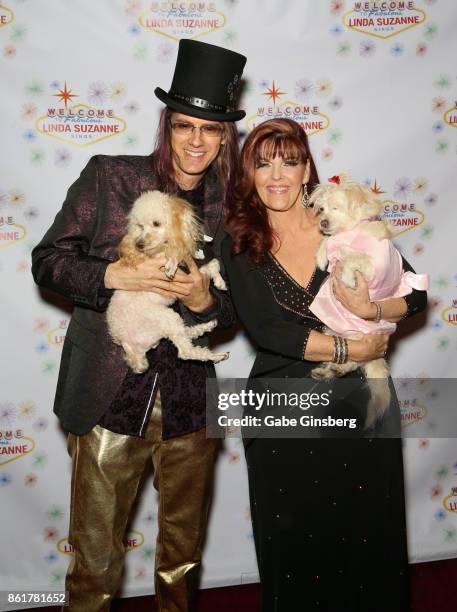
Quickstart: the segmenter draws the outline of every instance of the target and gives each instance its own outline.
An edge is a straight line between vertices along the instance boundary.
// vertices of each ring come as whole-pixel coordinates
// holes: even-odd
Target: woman
[[[245,441],[254,536],[262,588],[263,612],[321,611],[336,612],[406,611],[408,607],[407,561],[401,439],[379,439],[375,430],[372,438],[350,437],[292,439],[266,439],[262,437]],[[258,353],[250,375],[251,379],[308,378],[316,362],[336,360],[334,339],[321,333],[322,323],[307,309],[327,274],[315,267],[315,255],[321,238],[314,211],[309,207],[307,193],[319,182],[304,130],[296,123],[284,118],[265,122],[253,130],[246,140],[242,153],[243,173],[227,219],[228,236],[223,243],[222,254],[229,281],[233,301],[241,321],[258,345]],[[426,293],[414,291],[410,296],[382,301],[382,317],[396,322],[425,307]],[[348,358],[359,362],[382,357],[387,349],[387,335],[371,335],[357,341],[347,340]],[[359,275],[357,291],[346,290],[335,278],[335,292],[347,307],[360,316],[375,317],[363,279]],[[347,403],[347,411],[362,414],[368,401],[366,387],[356,371],[358,390]],[[398,424],[399,410],[395,395],[386,420]]]

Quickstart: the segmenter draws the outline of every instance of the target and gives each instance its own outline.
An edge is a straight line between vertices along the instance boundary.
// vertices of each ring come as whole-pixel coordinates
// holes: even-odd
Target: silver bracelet
[[[374,320],[375,323],[379,323],[381,320],[381,314],[382,316],[381,310],[381,306],[379,302],[374,302],[374,303],[376,307],[376,314]]]

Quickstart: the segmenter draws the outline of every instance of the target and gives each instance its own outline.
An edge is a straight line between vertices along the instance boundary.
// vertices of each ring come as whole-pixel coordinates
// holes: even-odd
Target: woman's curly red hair
[[[297,159],[304,163],[310,161],[310,178],[308,184],[308,189],[310,193],[319,182],[317,171],[310,150],[307,136],[302,127],[295,121],[288,119],[271,119],[260,124],[249,134],[242,149],[241,156],[240,176],[236,186],[234,198],[228,203],[228,214],[225,227],[233,240],[232,256],[248,250],[251,261],[258,266],[265,260],[265,256],[273,247],[274,235],[268,219],[267,210],[256,192],[254,175],[257,162],[261,159],[272,159],[279,157],[286,159]]]

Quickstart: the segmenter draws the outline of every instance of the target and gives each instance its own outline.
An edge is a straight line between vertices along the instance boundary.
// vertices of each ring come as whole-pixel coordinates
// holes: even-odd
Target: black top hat
[[[168,93],[158,87],[154,90],[155,95],[169,107],[176,111],[199,118],[218,121],[235,121],[241,119],[245,116],[245,111],[236,111],[233,106],[236,99],[236,93],[246,61],[246,57],[230,50],[198,41],[187,39],[180,39],[177,60],[171,88]]]

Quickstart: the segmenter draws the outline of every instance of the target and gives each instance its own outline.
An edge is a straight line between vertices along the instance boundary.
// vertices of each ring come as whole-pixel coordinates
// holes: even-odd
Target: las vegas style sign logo
[[[72,91],[65,82],[64,88],[54,95],[63,103],[63,107],[48,107],[47,113],[37,118],[35,125],[37,131],[44,135],[78,147],[86,147],[101,141],[120,134],[126,130],[127,124],[121,117],[115,115],[113,109],[107,108],[94,108],[85,103],[71,104],[72,99],[80,96]]]
[[[256,114],[251,115],[246,118],[247,129],[251,130],[264,121],[274,118],[288,118],[297,122],[306,132],[308,137],[312,136],[325,130],[330,126],[330,118],[321,111],[318,105],[314,104],[302,104],[293,100],[279,101],[281,97],[287,95],[273,80],[271,85],[261,94],[267,98],[267,103],[258,106]]]
[[[392,0],[373,1],[357,1],[353,3],[353,8],[342,16],[342,22],[345,27],[363,34],[383,39],[388,39],[425,22],[426,18],[426,13],[421,9],[417,7],[417,3],[412,1]]]
[[[182,38],[196,39],[215,31],[224,28],[227,22],[225,14],[218,10],[218,3],[213,1],[208,2],[202,1],[172,1],[152,2],[147,10],[143,12],[139,18],[139,25],[152,32],[169,38],[177,42]]]

